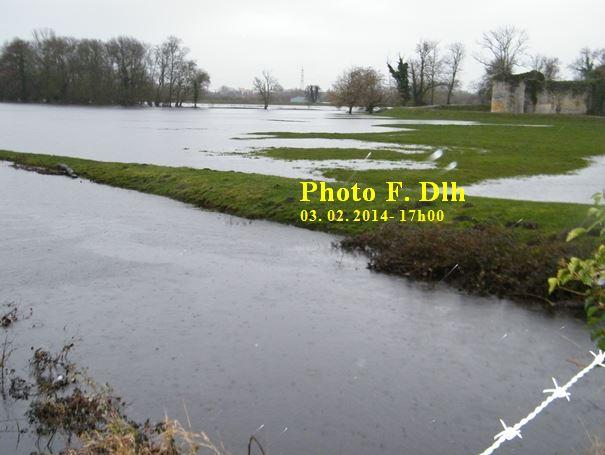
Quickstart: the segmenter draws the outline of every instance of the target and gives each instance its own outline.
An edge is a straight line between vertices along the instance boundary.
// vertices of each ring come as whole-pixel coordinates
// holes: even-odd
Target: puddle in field
[[[466,194],[482,196],[520,200],[559,202],[567,202],[587,204],[593,203],[591,197],[594,193],[605,191],[605,156],[599,156],[590,160],[588,166],[578,171],[562,175],[545,175],[522,178],[513,178],[489,180],[478,184],[465,187]]]

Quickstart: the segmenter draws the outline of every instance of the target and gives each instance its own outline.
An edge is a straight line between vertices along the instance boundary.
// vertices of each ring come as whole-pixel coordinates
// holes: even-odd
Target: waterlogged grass
[[[362,159],[394,161],[411,160],[422,161],[426,159],[427,152],[421,151],[417,153],[411,151],[379,150],[331,148],[310,148],[275,147],[262,150],[255,153],[257,155],[276,159],[287,160],[312,160],[316,161],[331,160],[358,160]]]
[[[420,125],[401,124],[401,128],[413,128],[413,131],[395,131],[375,133],[292,133],[276,132],[266,133],[278,138],[295,138],[352,139],[390,144],[422,145],[442,148],[446,151],[436,164],[443,170],[416,170],[412,169],[390,170],[366,170],[357,173],[356,180],[369,184],[381,183],[387,180],[403,180],[411,184],[440,177],[447,165],[455,161],[457,165],[455,170],[447,172],[447,180],[454,180],[460,185],[468,185],[487,179],[545,174],[562,174],[585,167],[589,164],[588,158],[605,154],[605,118],[584,116],[509,115],[451,110],[421,109],[392,109],[382,114],[395,119],[415,120],[459,120],[480,122],[480,125],[465,126],[459,125]],[[323,171],[325,176],[343,181],[350,170],[330,169]],[[297,155],[301,157],[309,156],[313,153],[312,149]],[[375,123],[380,124],[382,119],[378,116]],[[421,154],[416,159],[423,159]]]

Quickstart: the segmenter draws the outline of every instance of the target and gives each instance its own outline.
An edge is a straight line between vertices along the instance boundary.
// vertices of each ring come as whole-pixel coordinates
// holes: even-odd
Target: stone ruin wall
[[[562,114],[586,114],[589,109],[589,98],[588,93],[574,93],[571,89],[565,91],[555,92],[546,88],[541,90],[536,94],[537,101],[535,106],[530,97],[526,92],[526,82],[520,81],[514,85],[508,81],[495,81],[493,82],[492,91],[491,112],[512,113],[517,114],[521,113]]]
[[[548,90],[542,90],[537,95],[537,103],[530,112],[550,114],[562,113],[563,114],[587,114],[589,107],[589,98],[587,93],[574,93],[570,90],[554,93]],[[530,101],[530,106],[532,105]]]
[[[512,84],[505,81],[494,80],[492,90],[491,112],[510,113],[523,113],[524,99],[525,85],[522,81],[513,89]]]

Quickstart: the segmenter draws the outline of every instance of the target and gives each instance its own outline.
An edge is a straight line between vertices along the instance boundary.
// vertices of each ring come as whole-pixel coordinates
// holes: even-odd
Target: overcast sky
[[[130,35],[155,45],[171,34],[181,37],[191,51],[191,55],[211,76],[213,89],[221,86],[250,87],[253,77],[265,69],[271,70],[285,88],[299,87],[302,67],[306,84],[315,83],[327,89],[342,70],[353,65],[373,66],[384,72],[386,60],[394,61],[398,55],[409,56],[419,38],[437,40],[444,44],[459,40],[466,45],[468,53],[461,76],[466,87],[481,76],[481,69],[471,56],[478,51],[477,41],[482,32],[503,25],[513,25],[529,32],[531,52],[560,57],[565,66],[571,62],[581,47],[605,48],[605,0],[494,1],[486,0],[421,0],[417,1],[389,0],[160,0],[0,0],[0,43],[15,37],[29,38],[35,28],[53,28],[58,35],[106,39],[119,35]]]

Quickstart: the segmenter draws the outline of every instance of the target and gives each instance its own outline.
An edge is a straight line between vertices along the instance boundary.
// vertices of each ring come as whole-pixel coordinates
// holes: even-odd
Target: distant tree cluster
[[[204,93],[204,101],[211,103],[257,104],[263,101],[262,96],[256,88],[235,88],[227,86],[221,86],[215,90]],[[304,90],[299,88],[275,90],[269,97],[270,104],[304,104],[311,105],[321,103],[324,95],[319,86],[315,85],[310,85]],[[310,87],[314,87],[311,94]],[[258,79],[262,79],[262,74]]]
[[[344,71],[334,84],[329,95],[329,100],[338,107],[346,107],[350,115],[354,107],[363,107],[367,113],[372,113],[376,107],[383,105],[386,101],[387,95],[382,74],[370,67],[354,67]]]
[[[0,47],[0,100],[104,105],[109,104],[131,105],[182,106],[184,102],[192,102],[195,107],[203,95],[209,102],[233,102],[256,103],[260,99],[265,110],[272,103],[304,103],[311,105],[327,99],[334,105],[347,108],[350,114],[357,106],[369,113],[382,106],[398,104],[415,106],[457,102],[490,102],[493,78],[509,78],[523,66],[542,73],[546,82],[557,80],[561,72],[561,61],[557,58],[539,54],[532,56],[527,55],[528,37],[525,31],[509,26],[485,32],[477,43],[481,51],[472,56],[484,66],[484,75],[476,85],[475,94],[460,90],[460,76],[467,51],[460,41],[445,46],[436,41],[423,39],[417,42],[409,58],[399,57],[396,67],[387,62],[388,78],[375,68],[355,66],[342,73],[325,96],[315,84],[285,91],[269,71],[254,79],[252,89],[222,87],[213,93],[207,93],[210,81],[209,75],[189,58],[189,51],[178,38],[171,36],[159,45],[151,46],[134,38],[121,36],[107,41],[61,37],[49,30],[36,31],[30,41],[16,38]],[[605,49],[584,48],[569,67],[579,80],[588,81],[598,97],[605,96]]]
[[[449,44],[442,56],[442,50],[436,41],[421,40],[416,46],[414,57],[406,61],[400,56],[396,68],[387,62],[388,70],[397,87],[391,88],[385,82],[385,77],[379,72],[372,68],[355,67],[346,71],[337,79],[330,93],[330,100],[339,107],[345,106],[351,114],[354,107],[363,107],[367,113],[371,113],[379,106],[395,103],[405,105],[411,102],[416,105],[434,104],[438,90],[445,98],[445,103],[450,104],[454,91],[460,86],[459,77],[465,55],[465,47],[460,43]]]
[[[319,102],[320,98],[320,87],[317,85],[308,85],[305,90],[305,99],[308,105],[309,104],[316,104]]]
[[[435,96],[438,90],[445,92],[446,104],[450,104],[454,90],[460,85],[459,77],[465,55],[465,49],[462,43],[456,42],[447,46],[444,53],[437,41],[421,40],[416,45],[413,57],[406,62],[400,57],[396,70],[389,64],[387,64],[390,73],[397,84],[401,104],[406,105],[410,100],[415,105],[435,104]]]
[[[463,44],[458,42],[453,43],[446,47],[444,52],[437,41],[420,40],[417,44],[411,58],[405,61],[400,57],[396,68],[387,63],[388,70],[397,87],[400,105],[412,104],[417,106],[435,103],[437,93],[445,104],[451,104],[454,93],[459,87],[459,77],[466,54]],[[477,93],[481,102],[490,102],[493,78],[506,79],[524,67],[543,73],[545,81],[557,80],[561,72],[561,63],[559,58],[538,54],[530,57],[527,52],[529,39],[525,31],[511,26],[507,26],[484,32],[478,42],[481,51],[473,56],[484,68],[484,75],[477,85]],[[575,72],[577,79],[590,81],[599,80],[605,77],[605,49],[594,49],[584,48],[577,59],[568,67]]]
[[[584,48],[580,50],[579,57],[570,65],[570,69],[576,74],[576,78],[580,80],[587,80],[595,78],[601,78],[605,77],[605,48],[594,50],[589,49],[591,48]]]
[[[107,105],[112,104],[129,105],[146,104],[158,106],[182,106],[183,101],[193,101],[195,106],[209,83],[209,75],[188,58],[188,50],[178,38],[172,36],[159,46],[151,46],[130,37],[117,37],[106,42],[93,39],[79,39],[57,36],[52,30],[35,31],[31,41],[16,38],[0,48],[0,100]]]

